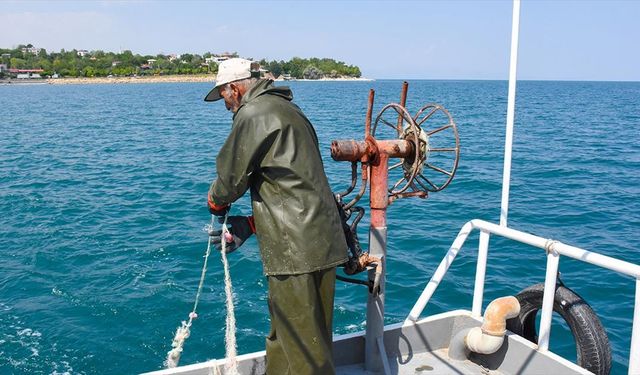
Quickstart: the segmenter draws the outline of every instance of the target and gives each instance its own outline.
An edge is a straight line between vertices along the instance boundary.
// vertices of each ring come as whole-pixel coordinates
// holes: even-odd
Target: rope
[[[236,357],[237,353],[236,336],[236,324],[234,310],[232,286],[226,252],[227,241],[225,239],[226,235],[229,233],[226,225],[227,221],[227,217],[225,214],[225,219],[222,228],[223,228],[221,257],[224,269],[224,274],[226,301],[227,312],[226,321],[225,341],[226,345],[226,355],[227,361],[225,367],[225,373],[233,375],[238,374]]]
[[[544,246],[545,250],[546,253],[549,254],[553,253],[554,254],[556,253],[555,249],[555,245],[559,243],[560,242],[555,240],[549,239],[547,239]]]
[[[204,258],[203,266],[197,292],[193,308],[189,316],[188,321],[182,321],[181,326],[177,328],[175,335],[172,342],[172,349],[167,354],[167,358],[164,363],[165,367],[169,368],[173,368],[177,367],[183,348],[184,342],[190,335],[190,328],[194,319],[198,316],[196,312],[205,278],[207,268],[208,258],[210,254],[211,246],[211,236],[209,236],[207,248]],[[212,218],[211,223],[204,229],[213,228],[213,215]]]
[[[228,263],[226,253],[227,242],[225,236],[230,235],[227,226],[227,215],[225,215],[222,227],[221,245],[222,245],[221,257],[224,268],[225,280],[225,288],[227,312],[225,337],[227,362],[225,367],[226,369],[225,373],[232,375],[238,374],[237,370],[236,329],[232,287]],[[204,258],[204,262],[192,312],[189,315],[188,321],[182,321],[181,326],[177,328],[176,333],[172,342],[172,349],[167,354],[167,358],[163,364],[168,368],[173,368],[177,367],[183,348],[184,342],[190,335],[190,330],[193,320],[197,318],[197,309],[203,286],[207,269],[208,260],[211,250],[211,236],[209,236],[207,248]],[[209,232],[213,227],[214,217],[212,216],[211,223],[204,228]],[[219,374],[218,366],[215,366],[214,373]]]

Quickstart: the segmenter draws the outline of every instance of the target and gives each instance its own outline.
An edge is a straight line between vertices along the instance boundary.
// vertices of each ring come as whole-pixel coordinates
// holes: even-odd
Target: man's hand
[[[209,210],[211,214],[219,217],[223,217],[228,213],[230,209],[230,205],[227,205],[219,206],[214,203],[211,197],[212,196],[208,194],[208,198],[207,202]]]
[[[253,222],[253,217],[239,216],[229,216],[227,219],[227,224],[229,231],[233,238],[230,242],[227,239],[226,248],[226,252],[229,253],[236,250],[238,248],[256,231]],[[210,232],[215,247],[218,251],[222,251],[222,245],[221,241],[222,235],[222,229],[218,229]],[[218,221],[222,222],[225,220],[221,217]]]

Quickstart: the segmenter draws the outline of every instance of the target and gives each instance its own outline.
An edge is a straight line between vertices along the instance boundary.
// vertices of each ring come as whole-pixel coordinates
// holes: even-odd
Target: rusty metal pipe
[[[485,311],[483,327],[476,327],[464,329],[455,334],[450,343],[448,352],[449,358],[462,361],[468,360],[470,352],[485,354],[490,354],[494,353],[500,349],[504,342],[504,336],[506,332],[506,319],[512,318],[518,315],[520,311],[520,305],[517,299],[512,296],[498,298],[490,303]]]
[[[428,194],[426,191],[413,191],[415,192],[410,192],[400,193],[389,196],[389,201],[388,203],[389,205],[395,201],[395,200],[403,198],[416,197],[423,199],[427,198]]]
[[[337,161],[359,161],[366,157],[371,160],[375,159],[377,153],[384,154],[391,158],[409,158],[413,157],[415,152],[413,142],[406,140],[381,140],[375,141],[376,147],[364,141],[346,140],[334,140],[331,145],[331,157]]]
[[[370,89],[368,100],[368,104],[365,122],[365,138],[367,138],[370,134],[373,107],[375,92],[373,89]]]
[[[483,324],[481,328],[484,333],[495,336],[505,335],[506,330],[506,320],[514,317],[518,315],[520,311],[520,305],[517,299],[512,296],[497,298],[488,305],[485,311]]]
[[[406,107],[406,102],[408,90],[408,82],[404,81],[402,86],[399,105],[400,104],[402,107]],[[402,114],[399,113],[398,116],[397,124],[397,128],[398,134],[401,134],[403,130],[402,128],[403,118]]]
[[[366,143],[362,141],[348,140],[333,140],[331,146],[331,157],[336,161],[347,161],[356,162],[361,160],[363,156],[367,154],[367,147]]]
[[[483,324],[480,328],[476,327],[471,329],[466,336],[464,340],[467,348],[473,352],[484,354],[490,354],[494,353],[502,346],[506,329],[506,320],[514,317],[518,315],[520,311],[520,305],[517,299],[512,296],[498,298],[491,302],[485,311]]]
[[[378,163],[377,163],[371,167],[371,184],[370,196],[371,218],[371,226],[379,228],[386,227],[386,209],[388,205],[388,164],[389,156],[385,153],[379,153]]]
[[[387,154],[390,158],[413,158],[415,151],[413,142],[406,140],[383,140],[381,141],[377,141],[378,149],[381,153]]]

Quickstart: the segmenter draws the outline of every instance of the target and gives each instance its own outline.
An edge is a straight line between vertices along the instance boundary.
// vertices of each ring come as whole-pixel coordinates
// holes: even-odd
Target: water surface
[[[210,219],[205,205],[206,190],[215,173],[215,157],[230,128],[231,117],[222,104],[206,104],[202,100],[210,84],[170,84],[51,86],[0,86],[0,245],[0,373],[105,373],[124,374],[160,369],[175,329],[192,308],[207,238],[201,229]],[[640,118],[640,83],[592,82],[519,82],[509,224],[516,228],[640,264],[637,245],[640,240],[640,149],[637,141]],[[425,199],[399,200],[389,208],[389,244],[386,322],[403,321],[462,225],[475,217],[495,222],[499,220],[507,83],[503,81],[410,81],[408,108],[413,113],[426,102],[440,102],[451,112],[459,127],[462,147],[459,172],[450,187]],[[398,101],[401,81],[368,82],[291,82],[295,100],[317,128],[327,174],[335,191],[344,188],[349,180],[350,167],[329,159],[330,140],[362,137],[368,89],[376,88],[376,113],[387,102]],[[560,265],[563,282],[584,297],[600,316],[614,348],[614,373],[626,372],[634,294],[632,279],[563,258]],[[229,257],[235,294],[239,353],[262,350],[268,327],[266,287],[254,238]],[[485,300],[513,293],[544,279],[544,252],[492,237]],[[181,362],[187,364],[224,356],[225,309],[222,267],[215,257],[211,264],[199,312]],[[429,314],[460,308],[470,309],[478,238],[475,234],[469,240],[424,313]],[[363,287],[337,283],[335,333],[355,332],[364,329],[366,293]],[[551,348],[562,355],[575,356],[571,334],[556,320],[551,333]],[[250,214],[248,196],[234,205],[233,214]],[[360,237],[366,242],[367,219],[362,221]]]

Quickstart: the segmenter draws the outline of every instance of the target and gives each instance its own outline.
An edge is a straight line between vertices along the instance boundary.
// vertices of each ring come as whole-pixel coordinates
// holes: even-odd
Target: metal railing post
[[[408,316],[405,320],[404,325],[410,324],[417,321],[420,315],[438,286],[466,240],[469,234],[473,229],[472,223],[468,222],[461,229],[453,243],[431,278],[420,296],[411,310]]]
[[[560,256],[550,245],[548,248],[547,261],[547,265],[543,298],[538,344],[538,349],[541,351],[547,351],[549,346],[551,324],[555,294],[555,289]]]
[[[484,288],[488,253],[488,248],[490,235],[489,232],[482,230],[480,232],[477,264],[472,307],[472,314],[478,317],[482,317],[482,308]]]
[[[542,352],[548,351],[551,325],[559,262],[561,255],[635,278],[635,300],[631,344],[629,359],[629,374],[640,375],[640,265],[635,264],[534,235],[477,219],[468,222],[461,228],[457,236],[407,317],[404,322],[405,325],[415,323],[426,306],[471,232],[475,229],[480,230],[479,251],[472,310],[472,315],[480,316],[482,304],[489,238],[492,234],[538,248],[546,250],[547,254],[547,263],[545,281],[545,291],[543,298],[538,350]]]
[[[629,362],[629,375],[635,375],[640,374],[640,278],[636,278],[635,289],[635,299],[634,312],[630,353]]]
[[[513,137],[513,132],[515,113],[515,102],[516,90],[517,68],[518,45],[519,35],[520,0],[513,0],[511,45],[510,52],[510,65],[508,91],[508,99],[506,128],[505,141],[505,149],[503,175],[501,203],[500,220],[500,225],[506,227],[508,214],[511,168]]]

